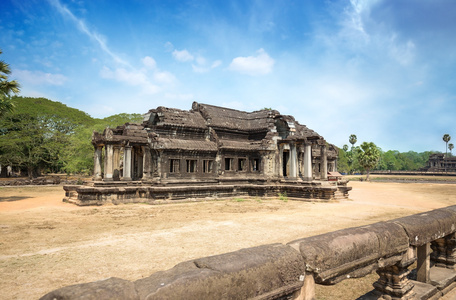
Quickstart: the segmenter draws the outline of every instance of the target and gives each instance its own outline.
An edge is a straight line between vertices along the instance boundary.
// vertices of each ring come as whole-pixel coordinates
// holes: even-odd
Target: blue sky
[[[283,114],[290,114],[337,146],[348,144],[348,136],[356,133],[359,142],[372,141],[385,150],[413,151],[446,150],[442,135],[448,132],[456,143],[456,0],[307,1],[303,0],[233,1],[159,1],[136,0],[131,1],[3,0],[0,4],[0,48],[4,51],[0,58],[10,64],[13,72],[11,77],[22,84],[22,96],[44,97],[84,111],[95,117],[104,117],[122,112],[143,113],[160,105],[189,110],[193,101],[249,111],[270,107],[278,110]]]

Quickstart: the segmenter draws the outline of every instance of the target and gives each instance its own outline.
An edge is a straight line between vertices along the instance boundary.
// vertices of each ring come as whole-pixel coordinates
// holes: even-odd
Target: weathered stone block
[[[247,299],[255,297],[268,297],[290,295],[302,288],[305,273],[303,261],[299,253],[290,247],[280,244],[268,245],[245,249],[220,255],[202,258],[180,264],[169,270],[156,273],[149,277],[135,282],[140,297],[150,300],[155,299]]]
[[[443,237],[456,231],[456,210],[448,209],[438,209],[432,211],[396,219],[391,222],[401,225],[405,230],[410,240],[410,244],[413,246],[421,246]]]
[[[380,222],[368,226],[346,229],[290,242],[289,244],[300,251],[306,265],[306,270],[314,273],[316,282],[322,284],[334,284],[344,279],[352,277],[361,277],[366,275],[378,268],[393,265],[402,259],[402,254],[406,252],[408,248],[408,239],[404,230],[398,224]]]
[[[140,299],[135,289],[134,283],[120,278],[111,277],[105,280],[68,286],[53,291],[40,298],[40,300],[75,300],[79,299],[90,300],[138,300]]]

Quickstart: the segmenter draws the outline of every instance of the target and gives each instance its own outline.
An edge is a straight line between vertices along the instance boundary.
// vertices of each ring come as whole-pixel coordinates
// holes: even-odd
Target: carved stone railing
[[[155,273],[148,277],[133,282],[116,278],[64,287],[51,292],[40,298],[44,300],[51,299],[244,299],[293,299],[306,300],[315,299],[315,284],[332,285],[349,278],[362,277],[375,271],[379,276],[378,280],[373,284],[374,290],[358,299],[437,299],[456,287],[456,205],[428,212],[360,227],[350,228],[293,241],[287,244],[273,244],[244,249],[229,253],[197,259],[181,263],[168,270]],[[413,270],[409,270],[416,261],[417,268]]]

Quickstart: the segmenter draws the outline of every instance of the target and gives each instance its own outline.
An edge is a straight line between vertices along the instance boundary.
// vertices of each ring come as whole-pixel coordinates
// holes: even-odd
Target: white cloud
[[[205,65],[206,63],[206,59],[204,57],[200,56],[199,55],[196,59],[196,62],[200,65]]]
[[[171,73],[167,71],[156,71],[153,76],[156,81],[160,83],[167,84],[172,84],[176,80],[175,76]]]
[[[147,77],[145,73],[141,71],[129,71],[123,68],[118,68],[113,71],[107,67],[105,66],[104,66],[100,73],[101,77],[107,79],[113,79],[117,81],[126,83],[134,86],[147,84]]]
[[[223,63],[219,60],[214,61],[209,68],[206,65],[206,61],[203,57],[200,61],[200,62],[198,65],[192,64],[192,68],[194,72],[199,73],[204,73],[208,72],[212,69],[216,68],[222,64]]]
[[[17,78],[19,82],[24,83],[28,83],[34,85],[46,84],[49,85],[63,85],[68,79],[67,77],[61,74],[44,73],[40,71],[18,70],[14,70],[13,76]]]
[[[183,62],[192,61],[194,60],[194,56],[189,53],[186,49],[180,51],[178,50],[174,50],[172,53],[173,57],[178,61]]]
[[[256,56],[240,57],[234,58],[231,63],[228,69],[234,71],[246,74],[253,76],[261,75],[265,75],[271,73],[275,62],[263,49],[259,49],[256,54]]]
[[[211,66],[211,68],[215,68],[221,65],[222,63],[222,61],[221,60],[217,60],[213,62]]]
[[[132,86],[139,86],[142,90],[142,94],[155,94],[161,90],[160,86],[150,81],[145,69],[138,70],[134,70],[130,71],[123,68],[118,68],[112,71],[109,67],[104,66],[100,72],[100,76],[103,78],[116,80],[116,81],[125,83]]]
[[[391,44],[389,49],[390,51],[390,55],[397,61],[401,64],[403,65],[407,65],[413,62],[414,61],[415,53],[415,45],[412,41],[408,41],[402,45],[398,43],[396,43],[396,37],[394,34],[391,40]]]
[[[169,41],[165,43],[164,46],[166,52],[170,52],[173,51],[174,47],[174,45],[170,42]]]
[[[147,56],[143,58],[142,61],[145,66],[151,69],[155,69],[156,67],[156,61],[151,57]]]
[[[192,64],[192,68],[195,73],[205,73],[209,71],[210,69],[206,67],[202,67],[194,64]]]
[[[49,0],[50,4],[54,6],[61,15],[68,18],[76,24],[79,30],[88,36],[88,37],[97,42],[101,49],[107,54],[116,62],[125,65],[130,65],[122,59],[116,54],[111,51],[107,45],[105,37],[98,33],[90,30],[84,21],[76,17],[67,7],[62,5],[59,0]]]

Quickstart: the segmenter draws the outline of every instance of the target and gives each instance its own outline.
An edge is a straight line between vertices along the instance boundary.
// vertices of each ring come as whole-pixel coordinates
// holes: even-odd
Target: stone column
[[[425,243],[427,244],[417,247],[417,281],[425,283],[430,283],[430,253],[431,249],[430,247],[430,243]]]
[[[151,152],[149,146],[142,146],[143,154],[143,173],[142,180],[150,180],[152,177],[151,172],[152,174],[152,161]]]
[[[157,151],[157,167],[158,175],[160,178],[164,178],[163,173],[164,173],[162,167],[162,163],[163,151]],[[220,168],[220,164],[218,167]],[[218,154],[217,156],[220,157]],[[217,161],[217,157],[216,158]]]
[[[321,146],[321,166],[320,179],[323,180],[327,180],[327,149],[326,144]]]
[[[94,175],[93,180],[96,181],[102,180],[102,176],[101,175],[102,171],[101,167],[102,159],[102,146],[97,146],[95,147],[94,156]]]
[[[284,176],[283,171],[285,162],[283,161],[283,157],[284,149],[283,144],[280,144],[279,147],[279,178],[283,178]]]
[[[113,179],[113,145],[108,144],[108,145],[105,146],[105,167],[104,181],[112,181]]]
[[[113,179],[117,181],[120,180],[120,147],[117,145],[115,145],[113,149]]]
[[[292,143],[291,145],[290,143],[290,177],[295,178],[297,177],[297,155],[296,144]]]
[[[124,162],[123,173],[123,177],[122,179],[126,181],[130,181],[132,180],[131,175],[131,170],[132,168],[131,163],[132,159],[131,152],[132,147],[130,146],[125,146],[124,149]]]
[[[137,179],[141,178],[143,174],[143,158],[144,154],[142,153],[141,152],[141,148],[137,148],[135,152],[136,168],[135,166],[136,172],[137,173],[133,176]]]
[[[309,181],[310,181],[313,179],[312,170],[312,153],[311,144],[307,144],[305,145],[304,158],[304,170],[303,179]]]

